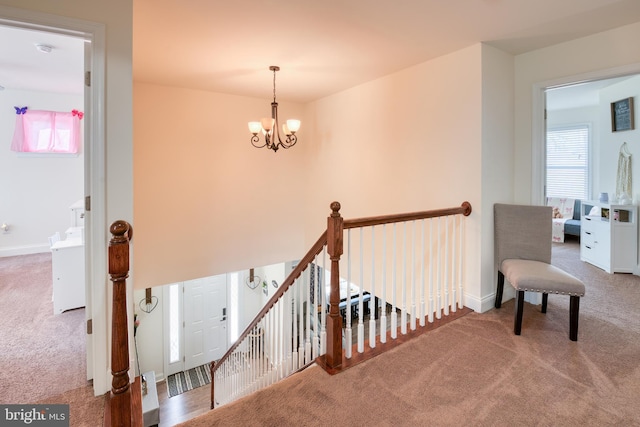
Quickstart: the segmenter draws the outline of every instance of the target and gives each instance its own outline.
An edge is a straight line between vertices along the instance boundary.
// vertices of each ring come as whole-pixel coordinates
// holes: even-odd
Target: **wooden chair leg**
[[[580,302],[580,296],[571,296],[570,299],[570,340],[577,341],[578,333],[579,306]]]
[[[520,335],[521,333],[523,313],[524,301],[524,297],[525,291],[517,290],[515,300],[515,309],[514,332],[515,335]]]
[[[542,298],[542,302],[541,311],[542,313],[546,313],[547,311],[547,305],[548,297],[548,293],[543,293]]]
[[[499,271],[498,272],[498,279],[497,283],[496,296],[494,306],[497,309],[501,308],[501,306],[503,295],[504,284],[505,278],[503,273]]]

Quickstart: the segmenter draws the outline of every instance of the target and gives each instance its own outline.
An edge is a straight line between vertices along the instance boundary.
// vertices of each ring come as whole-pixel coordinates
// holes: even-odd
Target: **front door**
[[[184,371],[199,366],[221,358],[227,350],[227,298],[226,294],[227,284],[227,275],[223,274],[184,282],[184,355]]]

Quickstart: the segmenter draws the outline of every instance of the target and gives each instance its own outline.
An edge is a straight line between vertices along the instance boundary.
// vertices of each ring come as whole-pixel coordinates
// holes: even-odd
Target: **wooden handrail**
[[[344,220],[344,229],[348,229],[378,225],[392,223],[402,222],[422,219],[461,214],[465,216],[469,216],[472,210],[470,202],[465,201],[458,207],[432,210],[409,213],[378,216],[355,219]]]
[[[126,293],[126,281],[129,271],[129,245],[133,231],[131,225],[125,221],[120,220],[113,223],[110,228],[112,235],[108,250],[108,262],[110,278],[113,284],[112,329],[111,356],[112,385],[110,393],[106,401],[106,405],[109,409],[104,418],[104,424],[111,426],[132,426],[142,425],[142,417],[141,398],[132,398],[132,392],[128,373],[129,369],[128,324]],[[139,387],[134,392],[139,393]]]

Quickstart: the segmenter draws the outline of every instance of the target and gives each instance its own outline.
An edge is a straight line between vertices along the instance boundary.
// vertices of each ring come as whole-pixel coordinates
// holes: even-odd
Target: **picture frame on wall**
[[[635,129],[634,116],[634,106],[633,97],[631,97],[616,101],[611,103],[611,114],[612,132],[631,130]]]

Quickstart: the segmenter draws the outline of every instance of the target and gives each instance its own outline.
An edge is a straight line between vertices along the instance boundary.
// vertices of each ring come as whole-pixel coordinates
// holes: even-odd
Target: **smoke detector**
[[[45,44],[36,44],[35,46],[37,50],[43,53],[51,53],[53,49],[53,46]]]

